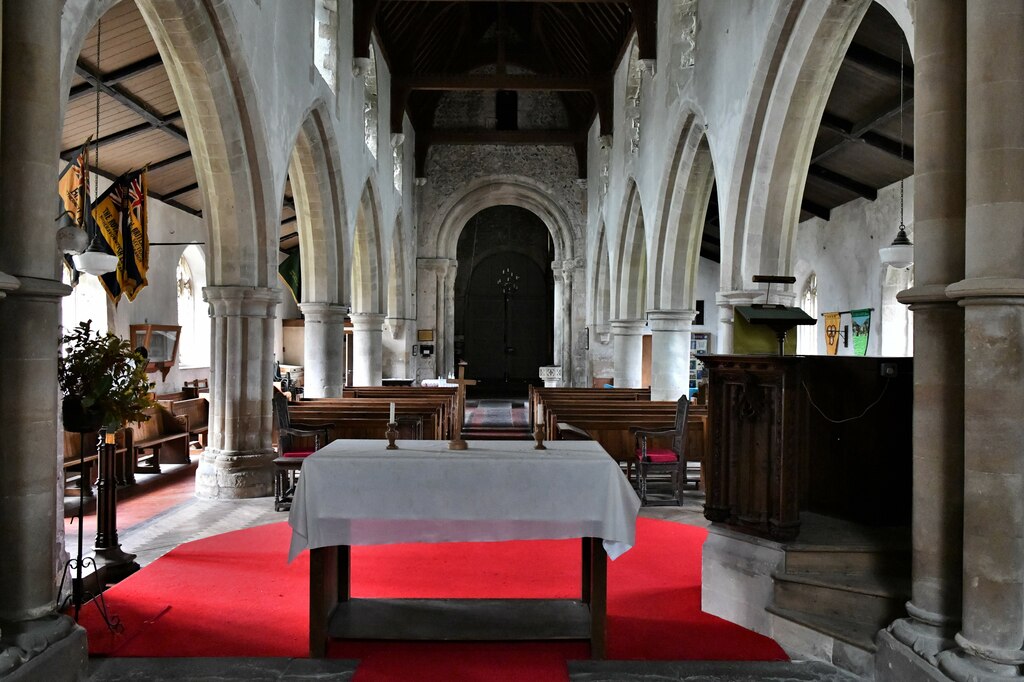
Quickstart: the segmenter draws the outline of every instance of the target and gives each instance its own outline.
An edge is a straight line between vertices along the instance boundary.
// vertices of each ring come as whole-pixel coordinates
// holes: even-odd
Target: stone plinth
[[[562,366],[543,366],[539,368],[539,377],[544,383],[544,388],[554,388],[562,386]]]

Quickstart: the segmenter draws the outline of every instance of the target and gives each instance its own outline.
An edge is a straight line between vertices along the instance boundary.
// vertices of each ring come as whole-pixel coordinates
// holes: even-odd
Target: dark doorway
[[[458,271],[455,288],[455,361],[464,360],[468,363],[467,375],[480,381],[471,394],[478,396],[525,396],[527,383],[539,384],[538,367],[551,363],[553,338],[553,280],[550,265],[553,255],[547,228],[533,213],[516,207],[500,206],[481,211],[468,222],[460,237],[458,248]]]

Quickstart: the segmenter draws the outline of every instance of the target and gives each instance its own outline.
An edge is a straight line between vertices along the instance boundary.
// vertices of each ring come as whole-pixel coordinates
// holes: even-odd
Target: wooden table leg
[[[341,595],[339,593],[340,573],[339,568],[339,547],[324,547],[310,550],[309,654],[311,658],[325,658],[328,638],[328,620]],[[345,596],[347,599],[347,569],[348,547],[344,547],[346,570],[346,591]]]
[[[607,590],[607,557],[601,538],[587,538],[590,542],[590,557],[591,569],[590,592],[591,632],[591,658],[597,660],[603,659],[605,655],[606,630]]]
[[[591,601],[592,560],[592,547],[593,539],[588,537],[581,538],[582,552],[582,559],[581,563],[582,569],[582,601],[588,605]]]

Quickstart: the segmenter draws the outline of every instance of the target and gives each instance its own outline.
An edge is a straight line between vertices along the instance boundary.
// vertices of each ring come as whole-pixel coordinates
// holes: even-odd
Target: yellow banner
[[[118,271],[101,276],[101,281],[115,305],[121,296],[120,276],[123,260],[123,241],[121,235],[121,187],[116,183],[96,201],[92,209],[92,217],[105,250],[117,256],[119,260]]]
[[[837,312],[828,312],[824,314],[826,346],[828,355],[833,356],[837,355],[840,336],[840,327],[841,313]]]
[[[59,179],[58,190],[64,209],[69,215],[75,226],[84,227],[84,221],[85,200],[88,193],[88,141],[83,149],[67,167]]]

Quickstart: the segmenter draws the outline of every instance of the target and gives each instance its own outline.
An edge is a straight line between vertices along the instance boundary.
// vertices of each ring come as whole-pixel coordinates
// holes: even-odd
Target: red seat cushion
[[[293,451],[289,452],[286,452],[282,454],[283,457],[292,458],[304,458],[312,454],[315,451]]]
[[[671,449],[647,449],[647,457],[649,462],[658,464],[663,463],[669,463],[678,462],[678,457]],[[641,450],[637,449],[636,454],[637,458],[641,459]]]

